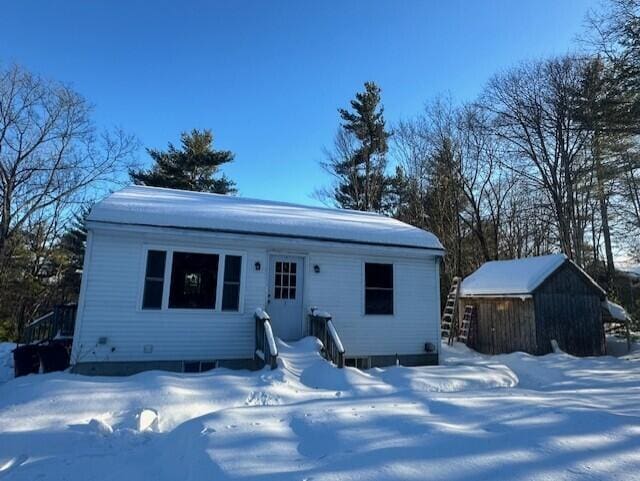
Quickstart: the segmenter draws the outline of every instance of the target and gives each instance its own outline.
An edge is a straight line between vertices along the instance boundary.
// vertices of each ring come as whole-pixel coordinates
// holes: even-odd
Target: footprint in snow
[[[252,390],[247,397],[245,401],[245,405],[250,406],[264,406],[277,405],[281,403],[279,396],[275,395],[265,392],[261,391],[257,392]]]

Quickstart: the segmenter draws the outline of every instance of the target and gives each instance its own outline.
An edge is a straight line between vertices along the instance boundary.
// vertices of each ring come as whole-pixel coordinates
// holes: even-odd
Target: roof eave
[[[534,294],[530,293],[498,293],[500,294],[494,293],[460,293],[460,298],[465,298],[469,297],[478,298],[532,298]]]
[[[242,230],[179,226],[138,223],[128,223],[109,221],[88,219],[86,224],[89,229],[94,226],[114,226],[148,228],[170,229],[214,233],[230,234],[279,238],[299,239],[320,242],[330,242],[355,245],[365,245],[381,247],[389,247],[407,249],[412,249],[431,252],[438,256],[444,256],[445,250],[442,248],[413,245],[364,241],[345,239],[315,236],[307,236],[279,233],[243,231]]]

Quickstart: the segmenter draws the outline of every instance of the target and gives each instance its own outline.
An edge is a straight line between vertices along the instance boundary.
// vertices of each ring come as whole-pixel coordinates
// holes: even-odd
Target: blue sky
[[[337,108],[344,107],[368,79],[381,85],[388,123],[416,114],[428,99],[443,93],[458,99],[474,99],[491,75],[520,61],[573,51],[587,11],[599,4],[594,0],[371,1],[119,1],[93,0],[49,1],[22,0],[4,3],[0,25],[0,63],[18,62],[33,71],[69,83],[95,105],[95,121],[101,126],[119,126],[136,135],[144,146],[164,148],[168,141],[177,142],[180,132],[194,128],[212,128],[217,148],[234,150],[237,160],[224,171],[237,182],[241,195],[306,203],[317,203],[310,194],[330,180],[318,165],[324,146],[330,146],[339,122]],[[143,149],[139,160],[149,162]]]

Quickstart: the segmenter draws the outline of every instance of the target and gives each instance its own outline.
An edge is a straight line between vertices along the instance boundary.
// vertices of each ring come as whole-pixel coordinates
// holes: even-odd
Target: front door
[[[270,316],[274,331],[274,335],[285,341],[298,340],[303,336],[303,306],[302,302],[304,267],[304,261],[303,257],[272,255],[270,259],[270,282],[267,311]]]

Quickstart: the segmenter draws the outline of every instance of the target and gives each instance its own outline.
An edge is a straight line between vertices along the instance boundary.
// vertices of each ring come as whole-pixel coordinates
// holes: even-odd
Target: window
[[[209,371],[217,367],[217,361],[183,361],[182,369],[184,373],[199,373]]]
[[[209,254],[178,252],[174,252],[173,257],[169,303],[169,308],[210,309],[214,309],[216,305],[216,294],[219,256],[215,254]]]
[[[142,309],[160,309],[164,308],[181,309],[205,309],[232,312],[238,312],[240,308],[241,280],[243,259],[241,255],[229,255],[208,253],[164,251],[151,249],[147,251],[147,260],[142,297]],[[163,304],[165,269],[167,273],[167,281],[171,283],[167,288],[167,305]],[[217,279],[220,271],[220,280]]]
[[[242,257],[233,255],[225,255],[224,278],[222,300],[222,311],[239,311],[240,286],[241,272]]]
[[[142,307],[144,309],[161,309],[163,292],[166,255],[166,251],[149,250],[147,254],[147,261],[146,268],[144,289]]]
[[[393,314],[393,264],[365,263],[365,314],[370,315],[374,314],[383,315],[389,315]]]
[[[363,357],[361,358],[349,358],[345,359],[345,366],[352,367],[363,370],[370,369],[371,367],[371,357]]]
[[[198,361],[187,361],[183,362],[183,372],[186,373],[196,373],[200,372],[200,362]]]
[[[289,299],[296,300],[297,273],[297,262],[287,262],[277,261],[275,264],[275,281],[274,285],[275,289],[274,296],[275,299]]]

